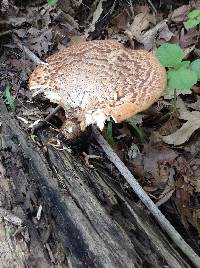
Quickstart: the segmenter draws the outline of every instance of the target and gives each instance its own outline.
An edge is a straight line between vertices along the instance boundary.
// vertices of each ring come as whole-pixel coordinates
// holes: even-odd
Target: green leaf
[[[141,143],[144,143],[145,135],[143,131],[140,127],[138,127],[136,123],[135,123],[131,120],[130,120],[126,122],[128,122],[128,123],[135,132]]]
[[[188,21],[184,22],[184,25],[186,29],[190,29],[196,27],[200,22],[199,20],[195,19],[189,19]]]
[[[113,125],[112,127],[113,122],[111,121],[109,121],[107,126],[106,137],[107,140],[110,145],[113,145],[114,143],[113,134],[113,130],[112,132],[113,128]]]
[[[199,80],[200,78],[200,59],[196,59],[198,60],[193,61],[190,66],[191,69],[196,72],[196,73],[198,77]]]
[[[192,19],[196,18],[200,16],[200,10],[198,9],[196,9],[192,11],[188,14],[188,18],[190,19]]]
[[[176,70],[181,69],[185,69],[189,68],[190,64],[190,61],[182,61],[182,62],[176,65],[175,68]]]
[[[168,84],[169,88],[174,89],[178,89],[185,90],[189,89],[196,83],[198,78],[196,72],[193,71],[189,69],[180,69],[176,70],[169,70],[168,73]]]
[[[11,87],[10,86],[6,86],[6,90],[5,88],[3,95],[4,94],[5,99],[6,97],[6,101],[9,106],[11,111],[14,112],[15,110],[15,106],[13,97],[10,92]]]
[[[58,1],[59,0],[48,0],[48,4],[51,6],[55,5]]]
[[[164,67],[170,67],[175,66],[181,63],[181,62],[184,57],[184,53],[182,49],[178,46],[174,44],[169,44],[167,43],[162,45],[157,49],[156,54],[156,55],[161,63]]]

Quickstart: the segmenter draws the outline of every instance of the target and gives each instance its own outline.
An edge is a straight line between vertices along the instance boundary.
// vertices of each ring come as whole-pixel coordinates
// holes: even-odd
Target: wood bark
[[[0,225],[0,237],[1,241],[0,254],[0,267],[108,267],[161,267],[165,264],[171,267],[191,267],[187,261],[167,239],[142,206],[137,204],[130,200],[124,194],[114,175],[110,176],[108,171],[99,168],[93,169],[87,167],[82,156],[75,151],[67,149],[59,150],[48,144],[48,138],[46,129],[40,136],[41,143],[34,143],[29,133],[21,128],[16,118],[7,111],[2,101],[0,118],[1,122],[0,157],[1,162],[0,169],[0,207],[23,220],[23,226],[17,226],[2,215]],[[42,206],[41,219],[37,219],[38,206]]]

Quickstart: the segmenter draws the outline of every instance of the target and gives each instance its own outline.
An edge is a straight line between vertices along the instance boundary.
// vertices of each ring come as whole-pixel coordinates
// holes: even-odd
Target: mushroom
[[[148,108],[159,99],[165,90],[166,82],[166,72],[164,68],[153,54],[142,50],[134,50],[126,48],[118,42],[113,40],[96,40],[94,41],[82,42],[60,51],[51,56],[47,60],[48,64],[42,64],[38,65],[31,75],[29,82],[29,86],[34,96],[42,92],[49,100],[62,106],[65,112],[66,119],[62,127],[62,131],[66,137],[71,140],[79,136],[86,127],[92,124],[96,124],[102,131],[106,120],[112,117],[115,122],[119,123]]]

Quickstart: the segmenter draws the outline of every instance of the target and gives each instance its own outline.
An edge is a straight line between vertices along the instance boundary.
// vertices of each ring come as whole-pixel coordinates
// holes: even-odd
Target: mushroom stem
[[[194,265],[196,267],[200,268],[200,258],[186,242],[161,212],[158,208],[146,193],[131,173],[130,171],[120,159],[103,137],[100,133],[95,126],[92,126],[94,137],[106,154],[108,158],[117,168],[129,184],[133,190],[138,196],[145,205],[150,211],[156,219],[159,224],[163,229],[168,234],[171,239],[182,251],[190,260]]]

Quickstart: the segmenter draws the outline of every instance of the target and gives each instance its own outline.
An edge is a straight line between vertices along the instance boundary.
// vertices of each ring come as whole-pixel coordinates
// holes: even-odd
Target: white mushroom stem
[[[167,233],[172,240],[182,251],[190,260],[194,265],[194,266],[199,268],[200,266],[200,258],[186,242],[170,223],[146,193],[125,165],[120,159],[103,137],[97,129],[93,125],[93,133],[96,140],[102,148],[106,154],[108,158],[117,168],[129,184],[133,190],[150,211],[156,219],[165,232]]]

